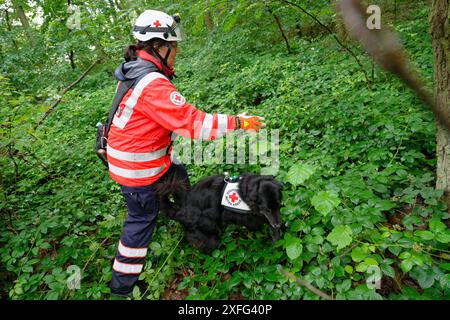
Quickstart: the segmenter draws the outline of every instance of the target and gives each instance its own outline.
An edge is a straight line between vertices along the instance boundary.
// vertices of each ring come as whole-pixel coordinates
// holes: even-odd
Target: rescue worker
[[[174,132],[188,138],[207,140],[217,139],[234,130],[259,130],[264,124],[259,116],[212,114],[203,112],[187,102],[184,96],[180,94],[171,82],[174,75],[175,60],[178,50],[178,42],[182,40],[179,15],[172,16],[159,11],[147,10],[138,17],[134,27],[133,34],[138,41],[136,45],[129,46],[125,54],[125,61],[116,70],[115,74],[118,81],[137,80],[125,95],[113,119],[108,137],[107,154],[110,177],[121,185],[121,190],[127,205],[128,215],[124,224],[113,266],[112,277],[110,284],[111,292],[116,295],[127,296],[131,293],[142,271],[150,240],[159,210],[159,204],[152,185],[174,171],[181,172],[185,182],[189,183],[187,172],[182,165],[172,163],[170,152]]]

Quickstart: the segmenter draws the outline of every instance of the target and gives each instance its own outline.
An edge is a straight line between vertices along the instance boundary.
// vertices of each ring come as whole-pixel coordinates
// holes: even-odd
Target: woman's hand
[[[267,125],[261,121],[265,119],[262,117],[250,115],[244,113],[237,116],[237,123],[236,128],[251,131],[259,131],[261,127],[265,127]]]

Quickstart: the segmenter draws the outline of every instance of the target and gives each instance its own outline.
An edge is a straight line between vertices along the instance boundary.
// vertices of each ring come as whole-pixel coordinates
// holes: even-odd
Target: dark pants
[[[137,281],[142,270],[153,230],[155,226],[160,205],[153,185],[139,187],[133,187],[121,186],[122,193],[125,199],[128,211],[128,215],[126,219],[113,266],[112,277],[110,284],[111,292],[116,294],[125,295],[129,295]],[[173,177],[181,177],[185,182],[189,183],[187,172],[183,165],[178,165],[172,164],[168,171],[157,181],[160,182]]]

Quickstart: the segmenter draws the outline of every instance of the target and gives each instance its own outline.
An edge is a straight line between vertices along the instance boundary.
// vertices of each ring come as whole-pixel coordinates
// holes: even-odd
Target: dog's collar
[[[239,184],[239,179],[224,179],[225,185],[223,190],[222,195],[221,205],[227,209],[239,213],[246,213],[251,211],[250,207],[246,204],[241,195]]]

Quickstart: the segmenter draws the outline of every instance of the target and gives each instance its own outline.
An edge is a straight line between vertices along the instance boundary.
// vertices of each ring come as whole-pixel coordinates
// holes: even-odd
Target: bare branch
[[[284,0],[277,0],[279,1],[288,4],[297,8],[310,17],[317,23],[326,30],[329,34],[333,36],[337,43],[351,55],[359,66],[364,76],[369,89],[371,89],[372,85],[372,81],[370,80],[366,70],[365,69],[360,60],[357,56],[351,49],[341,42],[334,32],[329,27],[322,23],[319,19],[299,5],[290,1]]]
[[[295,281],[299,284],[307,289],[313,293],[327,300],[334,300],[333,297],[332,297],[320,290],[315,287],[308,282],[299,278],[283,269],[281,266],[278,271],[280,272],[292,280]]]
[[[277,25],[285,41],[288,53],[289,54],[291,54],[292,53],[288,40],[287,36],[286,36],[281,24],[279,17],[277,16],[269,6],[266,7],[269,12],[274,18]]]
[[[383,24],[380,29],[369,29],[366,25],[366,7],[361,4],[358,0],[342,0],[339,5],[338,9],[342,13],[346,27],[351,35],[362,44],[368,55],[384,69],[400,78],[407,86],[417,93],[419,97],[431,110],[435,115],[438,121],[446,128],[450,130],[450,120],[446,108],[439,108],[437,107],[433,96],[426,87],[421,77],[412,66],[396,34]]]
[[[86,70],[76,81],[72,83],[61,92],[60,96],[51,106],[44,114],[43,118],[37,124],[34,129],[36,130],[45,120],[50,113],[54,111],[54,110],[62,100],[63,97],[65,93],[66,93],[74,87],[85,78],[88,73],[102,60],[100,59],[96,59]]]

